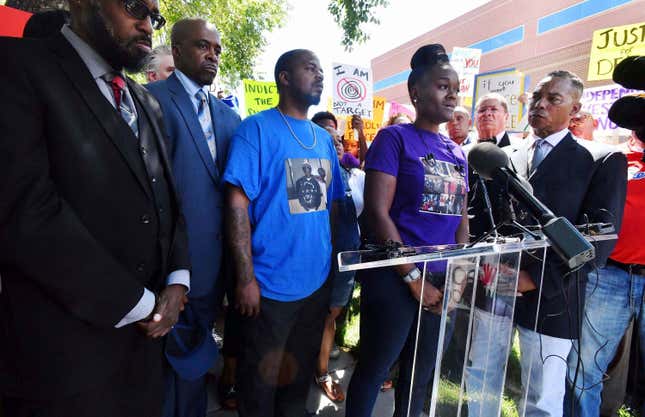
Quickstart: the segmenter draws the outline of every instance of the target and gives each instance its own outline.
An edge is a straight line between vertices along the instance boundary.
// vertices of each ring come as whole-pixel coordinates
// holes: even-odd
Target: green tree
[[[388,5],[388,0],[329,0],[328,10],[343,31],[342,43],[347,51],[351,51],[356,44],[362,43],[369,39],[369,36],[362,26],[367,23],[380,24],[379,20],[375,16],[375,9],[382,6],[384,7]]]
[[[166,18],[168,22],[160,36],[160,40],[169,40],[170,29],[175,21],[185,17],[199,17],[215,24],[220,31],[223,48],[219,71],[221,79],[226,86],[235,87],[241,78],[252,78],[255,59],[262,53],[267,43],[266,34],[283,25],[288,9],[287,0],[162,0],[160,4],[161,12]]]

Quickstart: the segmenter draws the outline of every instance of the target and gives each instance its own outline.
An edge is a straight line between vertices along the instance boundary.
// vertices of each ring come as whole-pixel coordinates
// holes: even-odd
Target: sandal
[[[329,399],[334,402],[339,403],[345,401],[345,395],[341,386],[338,382],[332,380],[331,376],[327,373],[323,375],[318,377],[314,377],[315,382]]]
[[[234,385],[219,385],[219,395],[220,403],[223,408],[227,410],[237,410],[237,393]]]
[[[380,388],[381,393],[382,392],[386,392],[392,389],[394,386],[393,380],[389,379],[385,381],[384,381]]]

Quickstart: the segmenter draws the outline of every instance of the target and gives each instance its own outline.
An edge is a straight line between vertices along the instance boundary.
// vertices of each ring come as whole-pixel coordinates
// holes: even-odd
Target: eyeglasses
[[[124,7],[127,13],[136,19],[143,20],[150,16],[151,23],[154,30],[159,30],[165,25],[166,21],[164,17],[158,12],[154,12],[145,4],[140,0],[123,0]]]

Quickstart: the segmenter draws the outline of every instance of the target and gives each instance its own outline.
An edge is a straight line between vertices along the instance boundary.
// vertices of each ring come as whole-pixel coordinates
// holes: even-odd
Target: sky
[[[486,3],[486,0],[463,0],[453,1],[431,0],[389,0],[389,6],[376,9],[376,16],[380,21],[380,25],[368,24],[363,27],[370,36],[370,40],[354,49],[351,53],[345,52],[341,43],[341,30],[336,24],[327,9],[328,0],[289,0],[290,10],[284,26],[268,35],[268,44],[265,51],[258,60],[256,66],[256,74],[263,75],[265,80],[273,80],[273,66],[282,53],[292,49],[301,48],[310,49],[316,53],[326,74],[324,91],[321,104],[327,103],[328,94],[331,90],[331,67],[333,62],[369,67],[371,59],[382,54],[467,12]]]

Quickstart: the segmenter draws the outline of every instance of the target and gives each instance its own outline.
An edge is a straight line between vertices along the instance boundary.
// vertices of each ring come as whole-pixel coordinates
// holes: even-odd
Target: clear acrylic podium
[[[528,392],[528,384],[523,384],[521,372],[519,358],[522,353],[513,322],[517,292],[521,256],[532,256],[541,260],[543,272],[546,252],[550,244],[548,239],[532,239],[478,244],[470,248],[463,245],[450,245],[404,248],[392,251],[363,251],[343,252],[338,254],[339,271],[346,271],[385,267],[409,263],[422,264],[424,273],[429,262],[444,262],[446,271],[439,337],[434,376],[431,382],[423,415],[431,417],[467,417],[524,416],[524,401]],[[615,234],[586,237],[592,242],[617,239]],[[415,364],[425,359],[415,354]],[[424,312],[419,302],[418,316]],[[419,324],[416,330],[418,345]]]

